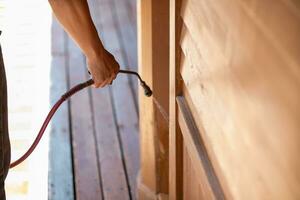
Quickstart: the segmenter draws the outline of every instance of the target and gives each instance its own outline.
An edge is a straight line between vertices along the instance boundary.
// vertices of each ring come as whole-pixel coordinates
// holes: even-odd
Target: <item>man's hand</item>
[[[87,64],[90,72],[95,83],[94,86],[97,87],[103,87],[108,84],[109,84],[115,79],[117,74],[119,71],[119,65],[113,56],[109,52],[105,50],[99,37],[97,31],[91,18],[88,5],[86,0],[67,1],[65,0],[48,0],[52,8],[54,13],[58,20],[66,31],[75,41],[81,49],[86,56],[87,60]]]
[[[104,49],[98,53],[94,56],[87,57],[87,64],[90,72],[94,81],[94,86],[97,88],[106,86],[107,84],[111,84],[112,82],[116,77],[118,73],[120,68],[118,63],[115,59],[113,55],[106,50]]]

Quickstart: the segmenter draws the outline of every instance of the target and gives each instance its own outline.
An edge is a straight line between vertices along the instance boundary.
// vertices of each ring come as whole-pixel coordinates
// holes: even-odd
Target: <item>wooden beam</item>
[[[168,94],[169,87],[168,83],[169,77],[169,20],[169,1],[147,0],[140,1],[138,3],[138,44],[139,70],[141,75],[153,90],[153,97],[149,98],[144,96],[143,91],[140,91],[139,99],[140,101],[140,119],[141,141],[141,168],[139,188],[139,194],[141,199],[146,199],[157,198],[156,196],[159,192],[164,193],[168,193],[168,113],[169,109]]]
[[[180,58],[181,54],[179,44],[181,29],[181,24],[182,24],[180,16],[181,0],[170,0],[170,91],[169,97],[170,105],[169,140],[169,200],[179,200],[183,198],[183,181],[182,177],[183,171],[183,144],[182,137],[179,126],[178,122],[177,117],[178,112],[176,104],[176,96],[179,96],[181,93],[181,81],[179,69],[180,69]]]
[[[140,91],[139,99],[140,119],[140,124],[141,164],[140,175],[138,185],[138,191],[139,199],[155,199],[157,188],[156,163],[156,147],[154,138],[153,133],[155,128],[150,124],[148,124],[152,121],[153,113],[153,101],[149,98],[144,98],[141,89]],[[151,14],[152,4],[151,0],[138,0],[138,43],[139,71],[141,75],[148,84],[152,87],[152,62],[150,49],[152,49],[152,44],[150,39],[152,35],[151,28],[151,20],[152,22]]]

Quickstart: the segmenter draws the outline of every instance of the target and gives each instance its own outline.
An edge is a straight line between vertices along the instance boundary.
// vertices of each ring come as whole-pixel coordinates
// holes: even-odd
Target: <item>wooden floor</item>
[[[111,200],[117,200],[136,199],[136,179],[139,167],[139,146],[137,92],[137,80],[133,77],[120,74],[111,86],[101,89],[90,88],[81,92],[75,96],[59,110],[51,125],[49,177],[49,199],[54,200],[67,199],[96,200],[100,199]],[[95,24],[105,46],[116,58],[123,69],[137,70],[137,48],[136,25],[136,0],[89,0],[89,4]],[[85,65],[85,58],[78,48],[60,27],[54,18],[52,28],[52,57],[51,78],[52,82],[51,99],[52,103],[68,88],[89,78]]]

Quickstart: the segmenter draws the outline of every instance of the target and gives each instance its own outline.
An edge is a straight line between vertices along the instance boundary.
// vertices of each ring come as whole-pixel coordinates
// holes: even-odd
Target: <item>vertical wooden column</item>
[[[169,99],[168,101],[169,81],[169,1],[149,0],[138,0],[138,24],[139,70],[142,76],[153,90],[153,95],[151,98],[145,97],[142,90],[140,90],[139,101],[140,99],[140,131],[141,135],[140,139],[141,153],[141,167],[138,187],[139,199],[157,199],[161,193],[168,194],[168,125]]]
[[[179,200],[183,198],[182,176],[183,174],[183,141],[178,122],[177,117],[178,112],[178,108],[176,102],[176,96],[181,95],[182,90],[180,74],[179,70],[180,68],[180,61],[181,53],[179,45],[181,29],[182,25],[180,14],[181,0],[170,0],[170,92],[169,96],[170,110],[169,136],[169,149],[170,153],[169,158],[169,177],[169,200]]]

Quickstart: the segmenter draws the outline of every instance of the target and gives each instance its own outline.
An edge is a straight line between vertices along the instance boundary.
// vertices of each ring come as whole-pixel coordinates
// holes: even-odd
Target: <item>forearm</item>
[[[99,37],[96,29],[91,18],[87,2],[87,0],[48,0],[53,10],[54,14],[58,20],[62,25],[66,31],[75,41],[79,46],[83,52],[87,57],[93,57],[98,55],[104,49],[101,41]]]
[[[91,73],[94,83],[94,87],[103,87],[108,84],[112,82],[116,77],[120,67],[118,63],[113,56],[109,52],[105,50],[99,37],[96,29],[92,21],[90,14],[88,5],[86,0],[48,0],[51,6],[55,16],[62,25],[66,31],[75,41],[79,46],[87,58],[87,62],[88,68]]]

